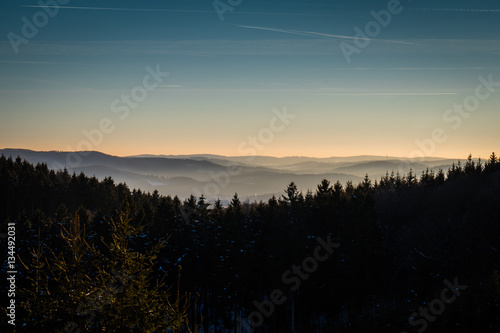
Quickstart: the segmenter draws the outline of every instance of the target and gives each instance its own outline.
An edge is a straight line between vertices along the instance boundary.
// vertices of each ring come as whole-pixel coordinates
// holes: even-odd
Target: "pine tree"
[[[104,249],[89,242],[84,227],[81,223],[78,215],[61,225],[60,237],[63,242],[59,249],[50,252],[41,242],[32,252],[32,260],[29,264],[22,262],[28,272],[33,272],[29,274],[30,288],[22,290],[23,301],[22,306],[28,315],[27,326],[46,331],[68,331],[75,332],[79,329],[83,332],[95,330],[113,332],[152,332],[178,329],[184,323],[189,304],[181,299],[178,293],[174,302],[170,302],[170,296],[163,282],[153,278],[156,271],[155,264],[159,250],[165,246],[165,242],[161,241],[153,245],[150,250],[143,253],[134,250],[135,241],[140,233],[141,227],[132,225],[131,210],[128,203],[117,213],[117,217],[108,219],[110,231],[109,243],[103,236]]]
[[[494,152],[493,152],[489,158],[485,165],[485,170],[489,172],[500,168],[500,162],[498,158]]]
[[[160,249],[165,246],[165,241],[161,241],[153,245],[151,249],[145,253],[140,253],[133,250],[133,241],[140,231],[140,227],[133,227],[131,223],[130,209],[127,204],[119,213],[118,217],[110,220],[111,236],[112,241],[107,247],[107,254],[97,253],[98,257],[102,258],[102,264],[98,268],[99,272],[96,279],[97,288],[89,296],[90,300],[98,303],[104,297],[103,310],[96,315],[98,321],[103,330],[118,330],[161,331],[180,328],[185,318],[187,309],[175,310],[169,301],[170,296],[165,289],[163,282],[153,280],[155,262]]]
[[[293,205],[299,202],[303,202],[303,197],[299,190],[294,182],[291,182],[285,190],[286,196],[282,196],[282,198],[287,205]]]
[[[413,172],[412,168],[410,168],[410,170],[407,176],[406,177],[406,185],[411,187],[417,184],[417,180]]]
[[[464,167],[464,170],[465,174],[470,175],[474,174],[476,171],[476,165],[472,158],[472,155],[470,154]]]
[[[228,207],[227,212],[229,217],[235,220],[238,220],[242,215],[242,205],[237,193],[235,193]]]
[[[330,183],[327,179],[323,179],[319,185],[317,187],[316,195],[319,197],[325,197],[331,194],[332,188],[330,187]]]
[[[445,180],[445,175],[443,170],[441,169],[439,169],[437,175],[436,173],[435,181],[437,185],[441,185],[444,184]]]

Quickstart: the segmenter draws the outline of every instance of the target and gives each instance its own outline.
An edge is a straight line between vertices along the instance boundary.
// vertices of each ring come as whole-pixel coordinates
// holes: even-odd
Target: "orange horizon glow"
[[[218,151],[205,151],[187,150],[183,149],[169,151],[147,150],[126,150],[118,148],[114,150],[100,150],[94,149],[90,151],[99,152],[108,155],[120,157],[126,157],[142,155],[165,156],[200,155],[216,155],[228,157],[237,157],[256,156],[282,158],[291,157],[297,157],[316,158],[320,159],[327,158],[343,158],[365,156],[372,156],[384,158],[410,158],[409,154],[404,155],[395,153],[385,153],[381,151],[377,151],[365,152],[361,151],[356,153],[339,152],[338,154],[321,153],[309,154],[304,154],[291,151],[289,153],[273,154],[260,153],[253,155],[231,154],[230,152]],[[480,155],[473,151],[469,152],[459,152],[446,154],[423,156],[426,158],[441,158],[462,160],[467,158],[470,153],[474,159],[481,158],[483,161],[488,159],[494,151],[499,156],[500,150],[494,150],[488,153],[484,151]],[[82,150],[67,150],[62,147],[48,147],[41,145],[32,145],[21,147],[17,146],[7,147],[1,149],[16,149],[23,150],[23,149],[35,151],[46,152],[54,151],[61,152],[82,152]],[[415,157],[417,160],[420,156]]]

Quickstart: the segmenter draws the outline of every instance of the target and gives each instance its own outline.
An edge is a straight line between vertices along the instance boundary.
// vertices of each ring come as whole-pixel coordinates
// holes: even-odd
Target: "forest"
[[[285,188],[282,195],[263,202],[242,202],[236,193],[226,208],[218,201],[212,204],[203,196],[183,199],[131,189],[124,183],[117,184],[109,177],[101,180],[84,174],[71,174],[66,170],[51,170],[43,162],[35,165],[11,156],[0,156],[0,232],[6,234],[9,225],[16,225],[16,328],[8,323],[6,296],[2,298],[1,331],[30,332],[195,332],[199,333],[290,332],[500,332],[500,162],[494,152],[486,162],[476,161],[470,156],[465,164],[455,163],[450,169],[403,175],[389,171],[382,179],[372,180],[368,175],[358,184],[323,181],[314,189],[302,193],[293,182]],[[2,237],[2,277],[7,276],[7,241]],[[3,296],[9,289],[9,282],[4,277],[0,282]]]

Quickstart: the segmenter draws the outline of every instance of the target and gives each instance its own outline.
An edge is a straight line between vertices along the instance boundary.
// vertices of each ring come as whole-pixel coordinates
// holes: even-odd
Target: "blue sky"
[[[443,119],[448,109],[474,95],[481,76],[500,83],[500,4],[496,1],[401,1],[388,24],[370,38],[369,45],[352,54],[348,62],[341,48],[342,44],[354,46],[355,26],[365,31],[366,24],[375,20],[370,11],[388,10],[388,1],[336,1],[298,0],[269,2],[245,0],[220,1],[233,9],[219,16],[211,1],[65,1],[55,15],[42,24],[34,36],[19,44],[17,54],[11,42],[13,34],[23,37],[23,16],[30,22],[43,10],[37,1],[20,1],[4,4],[0,16],[0,146],[44,150],[77,150],[87,138],[83,132],[98,129],[103,118],[112,121],[112,130],[97,138],[88,148],[116,155],[209,153],[240,156],[239,145],[269,126],[274,109],[285,110],[296,117],[264,144],[258,154],[279,156],[300,155],[323,157],[370,154],[408,157],[417,150],[427,155],[463,158],[469,153],[486,157],[499,146],[500,86],[459,122]],[[110,104],[143,82],[148,66],[170,74],[122,120],[113,111]],[[432,139],[432,131],[441,128],[447,137],[428,149],[418,144]]]

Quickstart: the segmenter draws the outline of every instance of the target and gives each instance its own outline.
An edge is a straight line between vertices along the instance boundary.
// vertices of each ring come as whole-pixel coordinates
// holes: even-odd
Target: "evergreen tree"
[[[132,226],[129,206],[125,205],[116,218],[111,218],[109,222],[111,239],[109,243],[105,242],[106,248],[101,249],[90,243],[78,216],[70,220],[68,226],[61,226],[61,236],[64,246],[57,252],[48,252],[41,243],[32,253],[32,260],[30,264],[23,263],[28,272],[32,272],[29,277],[30,287],[22,289],[22,295],[25,300],[21,305],[28,315],[27,326],[48,331],[60,330],[71,331],[78,329],[84,332],[99,330],[114,332],[153,332],[182,327],[186,317],[187,303],[183,303],[178,294],[175,302],[170,302],[170,296],[162,282],[153,278],[155,270],[155,262],[160,249],[166,244],[162,240],[145,253],[136,252],[132,247],[141,227]]]

